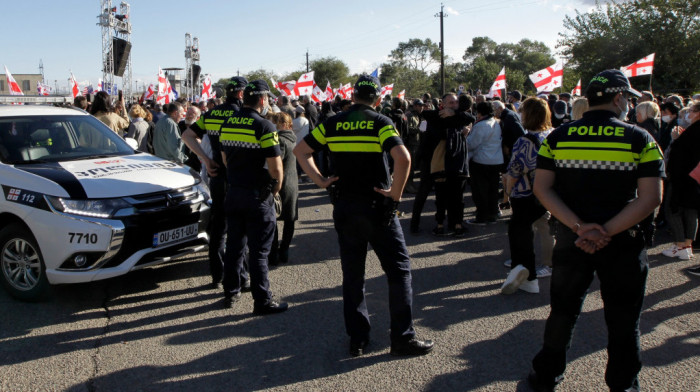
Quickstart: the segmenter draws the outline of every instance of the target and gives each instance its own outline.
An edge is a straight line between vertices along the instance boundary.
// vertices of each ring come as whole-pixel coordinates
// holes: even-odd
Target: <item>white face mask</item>
[[[555,113],[555,117],[558,119],[561,119],[565,117],[565,114],[561,114]]]
[[[666,123],[670,123],[671,121],[671,116],[669,115],[665,115],[661,117],[662,122]]]
[[[629,105],[627,99],[624,99],[625,105],[624,103],[624,108],[618,107],[621,111],[621,112],[618,117],[620,120],[625,121],[626,121],[629,110]]]

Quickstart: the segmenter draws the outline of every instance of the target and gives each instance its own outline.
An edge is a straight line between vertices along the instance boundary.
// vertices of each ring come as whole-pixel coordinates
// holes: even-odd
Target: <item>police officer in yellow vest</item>
[[[226,233],[226,223],[224,205],[226,190],[226,174],[221,152],[221,145],[219,139],[220,129],[225,120],[241,109],[243,90],[248,83],[245,78],[238,76],[233,76],[225,87],[226,95],[225,102],[208,111],[204,114],[182,134],[182,140],[200,159],[204,164],[210,178],[209,185],[212,201],[210,222],[207,230],[210,238],[209,247],[209,261],[213,288],[219,288],[223,277],[224,254]],[[212,156],[208,156],[197,139],[201,140],[206,134],[209,139],[212,150]],[[245,265],[241,272],[242,288],[250,289],[249,276]]]
[[[368,242],[372,246],[388,278],[391,325],[391,355],[421,355],[429,353],[433,347],[433,341],[416,339],[412,318],[412,294],[410,261],[402,230],[396,215],[398,205],[407,177],[410,164],[410,156],[390,119],[372,109],[379,103],[380,82],[374,77],[362,74],[354,86],[353,105],[349,110],[328,119],[318,126],[297,145],[294,152],[301,167],[317,185],[323,188],[331,187],[331,199],[334,204],[333,218],[338,236],[342,271],[345,326],[350,339],[350,353],[355,357],[365,352],[370,336],[370,322],[364,294],[365,286],[365,264]],[[321,149],[328,146],[334,174],[331,178],[323,177],[314,163],[312,153]],[[394,162],[393,183],[388,162],[389,154]]]
[[[243,108],[226,119],[221,126],[220,140],[228,183],[225,204],[227,227],[226,251],[224,259],[224,272],[223,283],[225,295],[224,305],[229,307],[240,298],[241,284],[241,273],[245,256],[246,244],[249,250],[249,271],[254,302],[254,313],[260,315],[283,312],[287,309],[287,304],[273,301],[269,287],[267,258],[271,248],[276,222],[276,217],[273,196],[279,192],[283,178],[283,172],[278,137],[274,124],[264,118],[265,114],[270,110],[269,99],[272,95],[266,82],[262,80],[254,80],[246,85],[243,94]]]
[[[533,370],[527,379],[537,391],[553,391],[562,379],[566,365],[566,352],[571,342],[573,331],[589,286],[596,274],[599,280],[608,334],[608,361],[605,380],[611,391],[639,391],[637,376],[641,368],[639,336],[639,324],[648,271],[645,241],[638,223],[651,214],[661,201],[662,179],[665,175],[662,153],[652,136],[645,129],[622,122],[628,113],[630,95],[640,96],[621,71],[608,69],[593,77],[585,91],[590,107],[581,120],[564,124],[550,134],[540,148],[533,192],[558,221],[551,282],[551,312],[545,326],[543,347],[533,360]]]

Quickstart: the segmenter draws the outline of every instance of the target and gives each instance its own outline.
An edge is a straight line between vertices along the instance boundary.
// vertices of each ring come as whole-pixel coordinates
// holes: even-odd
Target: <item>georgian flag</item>
[[[343,85],[340,86],[338,90],[338,94],[344,99],[352,99],[353,89],[352,84],[348,83],[343,86]]]
[[[155,87],[153,83],[151,83],[148,87],[144,93],[142,100],[144,101],[147,100],[152,99],[155,94]]]
[[[405,95],[405,89],[403,90],[402,91],[398,93],[397,97],[400,99],[404,99]]]
[[[330,101],[329,102],[333,100],[335,96],[335,91],[333,90],[329,81],[327,81],[327,84],[325,92],[326,96],[326,101]]]
[[[165,104],[170,103],[172,91],[172,89],[168,80],[161,68],[159,66],[158,77],[158,92],[156,100],[157,104]]]
[[[632,64],[625,67],[620,67],[626,77],[632,77],[646,75],[651,75],[653,72],[655,53],[649,55]]]
[[[580,78],[577,84],[573,90],[571,91],[571,95],[574,96],[581,96],[581,80]]]
[[[70,77],[71,89],[72,97],[74,98],[82,94],[81,93],[81,92],[77,82],[71,71],[70,73]]]
[[[393,90],[393,84],[388,85],[382,86],[381,90],[380,91],[380,95],[383,99],[385,95],[391,95],[391,94]]]
[[[537,94],[543,91],[550,92],[557,88],[561,87],[563,80],[563,62],[559,61],[553,65],[529,75],[530,80],[532,81],[536,88]]]
[[[314,71],[312,71],[301,75],[297,81],[294,87],[294,94],[297,96],[308,95],[312,95],[314,87]]]
[[[295,86],[296,82],[294,81],[288,81],[286,82],[281,82],[277,83],[276,87],[278,91],[279,91],[281,95],[292,97],[292,98],[295,97]],[[273,80],[273,84],[275,83]]]
[[[506,82],[505,67],[502,68],[502,69],[497,76],[497,77],[492,85],[490,90],[501,90],[506,88]]]
[[[21,89],[6,66],[5,67],[6,79],[10,95],[24,95]]]
[[[200,98],[200,101],[205,101],[211,99],[212,85],[210,75],[206,75],[206,76],[203,81],[202,86],[202,90]]]
[[[50,90],[51,90],[50,86],[47,85],[41,82],[37,81],[37,89],[38,95],[47,96],[50,94]]]
[[[326,100],[326,96],[323,90],[322,91],[314,81],[312,93],[311,97],[313,101],[318,103],[322,102]]]

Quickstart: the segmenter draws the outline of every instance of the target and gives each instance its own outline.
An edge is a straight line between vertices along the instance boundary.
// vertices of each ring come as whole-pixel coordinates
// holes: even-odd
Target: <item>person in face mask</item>
[[[532,363],[533,370],[528,379],[534,390],[554,390],[563,378],[566,366],[566,352],[570,345],[574,329],[589,287],[597,274],[604,306],[605,320],[608,331],[608,364],[604,379],[611,391],[639,390],[638,374],[642,367],[639,340],[639,325],[648,271],[644,237],[638,224],[652,214],[661,201],[661,178],[665,176],[663,157],[652,136],[640,127],[619,120],[628,113],[628,96],[642,96],[630,84],[627,78],[620,70],[606,70],[592,77],[585,93],[591,107],[580,120],[564,124],[549,134],[539,149],[533,192],[540,202],[556,219],[556,246],[552,258],[553,270],[550,286],[551,309],[544,333],[544,344]]]
[[[223,288],[224,296],[223,306],[229,308],[240,299],[242,288],[241,272],[244,266],[246,245],[250,255],[248,261],[252,296],[254,301],[253,313],[257,315],[266,315],[285,311],[289,305],[273,301],[268,278],[268,255],[270,251],[276,224],[276,215],[273,198],[280,191],[283,178],[283,168],[278,134],[274,124],[263,117],[269,109],[269,97],[276,98],[270,91],[268,84],[263,80],[253,80],[246,85],[243,92],[243,106],[240,111],[231,112],[221,127],[219,140],[226,169],[228,188],[225,201],[225,209],[227,224],[226,252],[224,258]]]
[[[554,111],[554,114],[552,118],[552,127],[556,128],[563,124],[571,121],[571,117],[568,111],[568,107],[565,101],[559,100],[554,103],[553,107]]]
[[[678,114],[680,109],[674,102],[667,102],[660,105],[661,115],[661,120],[662,122],[659,133],[659,145],[664,153],[672,141],[672,136],[671,134],[675,127],[678,126]]]

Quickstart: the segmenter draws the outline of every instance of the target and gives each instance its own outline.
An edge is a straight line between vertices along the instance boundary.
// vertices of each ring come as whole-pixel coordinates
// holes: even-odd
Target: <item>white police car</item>
[[[209,241],[205,231],[209,218],[209,190],[190,169],[145,153],[136,152],[132,147],[97,119],[81,110],[40,105],[0,105],[0,184],[3,194],[0,203],[0,281],[11,295],[18,299],[33,300],[43,297],[51,284],[78,283],[110,278],[138,269],[168,261],[174,257],[204,249]]]

